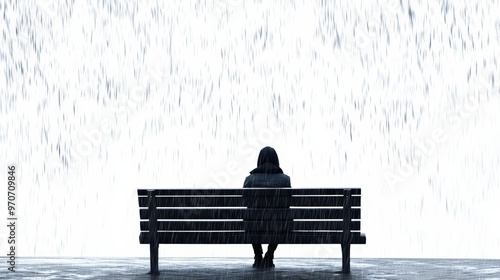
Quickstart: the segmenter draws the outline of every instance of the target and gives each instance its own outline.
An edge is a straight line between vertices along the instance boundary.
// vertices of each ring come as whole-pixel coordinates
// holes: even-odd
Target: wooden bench
[[[237,189],[138,189],[140,220],[139,244],[150,244],[150,274],[158,276],[158,244],[251,244],[255,243],[266,244],[274,243],[281,244],[341,244],[342,252],[342,272],[347,273],[350,269],[350,244],[366,244],[366,236],[360,232],[361,202],[361,189],[311,188],[241,188]],[[256,234],[256,230],[264,231]]]

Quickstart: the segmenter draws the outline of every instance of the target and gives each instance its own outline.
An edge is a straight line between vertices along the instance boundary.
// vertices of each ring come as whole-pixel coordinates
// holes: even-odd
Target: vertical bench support
[[[149,226],[149,232],[150,254],[150,275],[159,275],[158,264],[158,247],[159,247],[157,231],[157,222],[156,199],[156,195],[155,190],[148,190],[148,204]]]
[[[342,252],[342,273],[350,273],[350,255],[351,233],[351,221],[352,217],[351,208],[352,203],[351,196],[351,189],[344,189],[343,208],[343,235],[341,244]]]

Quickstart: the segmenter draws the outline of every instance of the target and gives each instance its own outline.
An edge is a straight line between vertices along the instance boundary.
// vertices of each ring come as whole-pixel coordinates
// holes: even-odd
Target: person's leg
[[[261,244],[252,244],[252,245],[254,252],[255,255],[262,255],[263,253],[262,247]]]
[[[263,260],[263,267],[270,268],[275,266],[273,262],[274,257],[274,253],[278,245],[279,244],[269,244],[268,247],[268,251],[267,251]]]
[[[260,267],[263,259],[262,254],[263,253],[261,244],[252,244],[253,249],[255,254],[253,267]]]
[[[268,247],[268,253],[272,255],[274,255],[274,253],[278,245],[279,244],[269,244]]]

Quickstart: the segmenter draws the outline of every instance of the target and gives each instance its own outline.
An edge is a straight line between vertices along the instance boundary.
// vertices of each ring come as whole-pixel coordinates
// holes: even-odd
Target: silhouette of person
[[[279,166],[279,161],[277,153],[272,147],[267,146],[260,150],[257,162],[257,168],[250,171],[250,175],[245,178],[243,188],[291,188],[290,177],[283,173],[282,169]],[[253,267],[265,268],[274,267],[273,260],[275,251],[278,245],[279,244],[269,244],[267,253],[266,253],[264,258],[262,258],[262,244],[252,244],[255,256],[255,261]],[[244,221],[250,221],[248,218]],[[260,208],[258,207],[250,207],[253,208]],[[284,207],[288,208],[290,207],[286,206]]]

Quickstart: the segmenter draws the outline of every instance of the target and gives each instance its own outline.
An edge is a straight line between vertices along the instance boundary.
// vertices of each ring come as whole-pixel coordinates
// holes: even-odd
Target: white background
[[[500,26],[498,1],[402,1],[336,1],[240,1],[236,0],[132,2],[118,1],[22,1],[1,2],[0,102],[0,167],[4,190],[0,191],[0,220],[7,222],[7,165],[17,166],[17,254],[21,256],[149,256],[149,246],[139,244],[138,188],[210,187],[239,188],[256,163],[259,150],[266,145],[276,148],[283,171],[291,177],[292,187],[362,187],[362,230],[367,236],[367,245],[353,245],[352,257],[466,258],[499,258],[500,244],[498,221],[500,194],[498,170],[500,166],[499,89]],[[159,257],[253,257],[251,245],[161,245]],[[279,245],[275,257],[341,257],[340,245]],[[0,229],[0,251],[7,254],[6,226]]]

